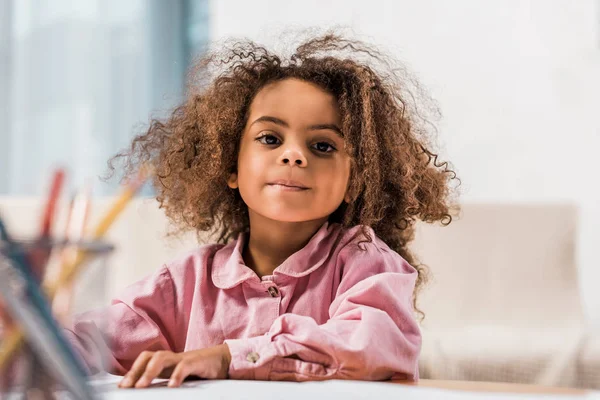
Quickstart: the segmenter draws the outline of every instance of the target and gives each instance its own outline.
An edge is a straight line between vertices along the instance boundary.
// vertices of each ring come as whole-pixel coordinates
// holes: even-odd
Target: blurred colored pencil
[[[57,202],[59,198],[64,182],[65,172],[61,167],[54,172],[50,187],[40,226],[40,237],[50,237],[52,232],[53,223],[55,218]]]
[[[65,248],[61,251],[61,259],[60,268],[56,277],[57,280],[64,274],[63,270],[69,265],[74,262],[78,253],[78,244],[83,240],[83,236],[85,231],[89,214],[91,199],[91,189],[90,185],[85,185],[82,191],[76,194],[72,202],[69,218],[66,228],[65,238],[67,243]],[[68,315],[70,307],[70,302],[72,294],[72,281],[58,288],[53,300],[53,310],[58,318],[62,320]]]
[[[63,169],[59,168],[54,171],[51,180],[49,190],[42,213],[38,241],[32,248],[27,257],[33,269],[34,274],[41,283],[45,273],[45,271],[52,249],[51,237],[55,219],[57,205],[65,179],[65,173]]]
[[[2,218],[0,214],[0,240],[6,242],[10,242],[11,238],[6,227]]]

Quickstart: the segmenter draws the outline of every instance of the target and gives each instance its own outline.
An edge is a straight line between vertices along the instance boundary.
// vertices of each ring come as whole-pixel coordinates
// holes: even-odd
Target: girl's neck
[[[302,222],[282,222],[266,218],[250,211],[249,215],[250,219],[250,232],[249,237],[243,252],[243,258],[246,265],[256,272],[259,277],[269,275],[290,256],[301,249],[309,242],[311,238],[326,221],[327,217],[321,219]]]

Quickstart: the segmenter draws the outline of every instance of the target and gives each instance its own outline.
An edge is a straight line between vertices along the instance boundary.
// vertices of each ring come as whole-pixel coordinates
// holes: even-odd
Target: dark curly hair
[[[455,205],[453,201],[455,173],[430,150],[436,130],[423,113],[437,114],[437,109],[407,72],[374,48],[359,41],[346,39],[332,32],[302,42],[289,57],[284,58],[250,41],[226,42],[220,51],[208,51],[190,71],[187,100],[166,118],[152,120],[147,131],[133,140],[131,148],[116,155],[109,163],[112,169],[114,160],[125,159],[125,175],[130,175],[144,162],[155,169],[154,183],[158,201],[178,231],[191,230],[215,234],[219,242],[224,243],[249,229],[248,210],[238,191],[228,188],[227,180],[236,167],[239,145],[252,100],[259,90],[269,83],[289,78],[295,78],[316,84],[336,97],[341,115],[343,137],[351,162],[350,192],[351,202],[342,204],[328,219],[348,227],[359,225],[371,227],[377,236],[419,270],[412,306],[422,315],[416,304],[417,293],[425,282],[428,274],[425,265],[420,265],[407,246],[414,236],[415,221],[450,223]],[[364,229],[368,241],[372,239]]]

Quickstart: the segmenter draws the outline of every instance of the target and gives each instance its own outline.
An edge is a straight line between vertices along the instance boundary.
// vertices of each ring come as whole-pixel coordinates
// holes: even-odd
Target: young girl
[[[435,161],[422,120],[405,90],[410,80],[399,78],[395,72],[376,73],[375,64],[390,65],[380,53],[361,43],[329,34],[305,42],[286,60],[252,43],[237,43],[221,53],[211,53],[201,61],[187,101],[163,121],[153,121],[147,133],[135,139],[127,156],[126,171],[132,172],[143,162],[155,166],[157,199],[175,225],[200,232],[211,231],[219,234],[218,244],[205,245],[157,270],[155,274],[132,285],[109,308],[80,315],[68,334],[92,372],[101,369],[101,352],[110,353],[108,371],[125,375],[120,387],[147,387],[155,377],[170,377],[169,386],[178,387],[186,377],[275,380],[356,379],[364,380],[417,379],[421,336],[415,317],[416,291],[425,279],[424,267],[414,268],[415,261],[407,247],[412,238],[415,220],[449,222],[453,172]]]

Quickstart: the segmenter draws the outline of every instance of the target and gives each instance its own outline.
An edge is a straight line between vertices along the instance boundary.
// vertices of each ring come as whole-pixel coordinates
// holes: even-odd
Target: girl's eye
[[[316,150],[320,152],[327,153],[332,152],[336,150],[336,148],[330,144],[326,142],[318,142],[313,146]]]
[[[256,140],[263,144],[268,145],[274,145],[278,144],[279,140],[278,138],[270,134],[266,134],[257,138]]]

